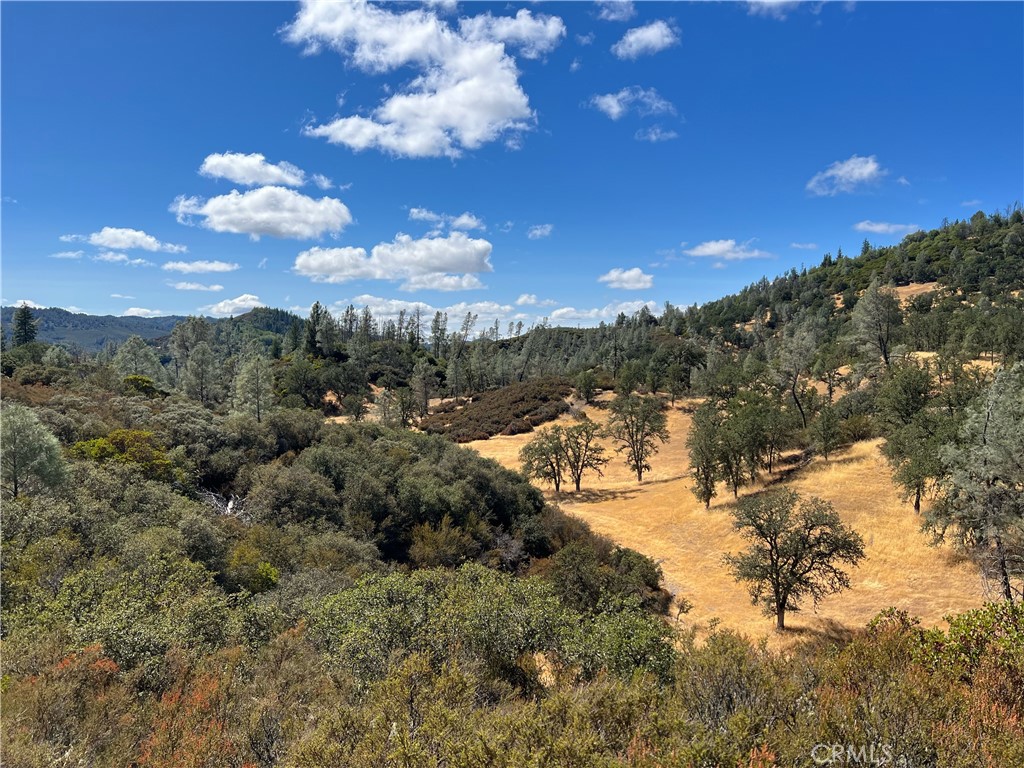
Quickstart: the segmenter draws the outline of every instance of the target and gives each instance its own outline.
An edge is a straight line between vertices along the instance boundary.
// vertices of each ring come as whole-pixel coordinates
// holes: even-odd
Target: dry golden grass
[[[904,286],[896,286],[894,289],[902,307],[906,308],[914,297],[927,293],[940,290],[940,285],[936,282],[930,282],[926,283],[914,283]]]
[[[901,501],[876,440],[857,444],[826,462],[820,459],[790,473],[783,483],[803,495],[816,495],[832,502],[843,519],[864,537],[866,555],[859,567],[851,570],[851,589],[786,618],[791,631],[782,636],[774,632],[774,623],[751,604],[745,588],[733,579],[723,561],[724,554],[738,552],[746,543],[732,527],[732,495],[722,486],[708,511],[691,494],[685,441],[691,418],[678,404],[669,414],[670,439],[651,460],[653,469],[640,484],[616,454],[602,478],[586,475],[581,493],[547,494],[566,511],[587,521],[594,530],[660,561],[669,590],[694,604],[682,621],[705,629],[713,619],[753,637],[767,637],[771,646],[781,647],[810,634],[837,637],[864,626],[879,611],[893,605],[921,618],[926,626],[942,625],[943,616],[979,606],[985,598],[979,573],[973,565],[956,557],[949,549],[931,547],[912,508]],[[518,469],[518,451],[533,435],[525,434],[474,442],[466,445],[508,467]],[[607,412],[591,407],[587,415],[603,423]],[[759,486],[742,490],[741,495],[764,490]]]

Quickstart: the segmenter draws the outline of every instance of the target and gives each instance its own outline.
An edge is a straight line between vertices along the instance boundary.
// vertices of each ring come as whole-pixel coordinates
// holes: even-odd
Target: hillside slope
[[[774,633],[771,622],[752,606],[745,588],[733,579],[723,562],[723,555],[741,550],[745,541],[732,529],[732,496],[722,486],[708,511],[692,496],[685,442],[691,417],[679,407],[669,411],[670,440],[651,461],[653,470],[640,485],[616,455],[602,477],[586,475],[581,494],[563,493],[556,498],[562,509],[587,521],[593,529],[660,562],[668,589],[694,606],[681,621],[706,628],[712,620],[755,637],[768,637],[772,645],[786,644],[811,632],[834,637],[863,626],[880,611],[893,605],[921,618],[927,627],[941,624],[944,616],[980,606],[986,598],[978,569],[946,548],[932,547],[911,507],[901,502],[877,440],[858,443],[826,462],[818,457],[805,467],[791,470],[783,483],[803,495],[817,495],[833,503],[844,521],[864,536],[867,557],[851,573],[851,589],[786,618],[791,631],[782,639]],[[533,435],[500,436],[467,445],[510,468],[518,468],[518,451]],[[608,412],[590,407],[588,416],[603,422]],[[741,496],[764,489],[760,484],[741,490]]]

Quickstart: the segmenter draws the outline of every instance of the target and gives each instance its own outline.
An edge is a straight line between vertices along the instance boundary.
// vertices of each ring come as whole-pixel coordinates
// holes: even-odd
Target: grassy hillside
[[[911,506],[902,502],[876,440],[857,443],[826,461],[818,458],[796,469],[791,461],[769,479],[806,495],[817,495],[833,503],[845,522],[861,534],[866,541],[866,558],[851,574],[852,589],[792,616],[791,631],[786,637],[774,633],[772,623],[751,604],[744,586],[732,579],[722,558],[743,548],[743,540],[733,528],[728,510],[734,503],[732,495],[723,488],[707,512],[690,492],[689,465],[685,442],[692,416],[681,405],[669,412],[670,439],[651,460],[653,470],[640,485],[618,456],[606,467],[603,478],[588,474],[579,494],[563,492],[556,497],[561,508],[585,521],[596,531],[645,554],[661,564],[667,589],[694,605],[682,622],[707,629],[716,618],[725,627],[755,637],[767,637],[772,645],[787,645],[804,635],[847,636],[885,608],[896,607],[921,618],[926,626],[940,625],[945,616],[980,606],[986,598],[978,569],[946,548],[933,548]],[[517,470],[519,450],[533,435],[501,436],[467,444],[482,455]],[[590,407],[587,414],[603,424],[608,411]],[[740,497],[764,490],[764,483],[741,489]],[[550,486],[543,487],[554,501]]]

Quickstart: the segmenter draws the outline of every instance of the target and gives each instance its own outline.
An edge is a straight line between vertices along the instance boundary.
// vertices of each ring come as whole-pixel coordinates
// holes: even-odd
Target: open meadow
[[[705,630],[714,621],[755,638],[767,637],[771,646],[784,645],[812,633],[838,637],[862,627],[881,610],[893,606],[920,618],[925,626],[944,626],[943,616],[977,607],[987,599],[978,569],[945,546],[933,547],[910,504],[902,502],[876,440],[860,442],[835,454],[828,463],[819,457],[802,467],[787,463],[761,483],[741,489],[740,496],[763,491],[766,483],[781,483],[804,496],[816,495],[831,502],[846,523],[864,537],[866,557],[851,573],[851,588],[791,615],[785,636],[774,633],[772,621],[752,605],[744,586],[732,579],[722,556],[742,550],[745,541],[732,527],[733,495],[721,483],[709,511],[691,494],[686,438],[690,425],[687,402],[679,401],[667,414],[671,438],[651,460],[652,470],[639,484],[606,438],[602,441],[612,459],[601,478],[592,473],[585,476],[581,492],[554,493],[549,486],[540,486],[562,509],[588,522],[595,531],[657,560],[663,569],[667,589],[693,606],[679,621]],[[471,442],[468,446],[510,468],[519,469],[518,452],[535,434],[524,434]],[[587,416],[602,423],[607,419],[607,409],[587,407]],[[558,423],[571,423],[571,416],[562,416]]]

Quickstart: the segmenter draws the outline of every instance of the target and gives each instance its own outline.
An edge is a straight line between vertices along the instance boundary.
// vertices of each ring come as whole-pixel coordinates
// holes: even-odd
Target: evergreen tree
[[[1017,363],[1012,369],[1000,371],[981,403],[971,408],[961,429],[959,443],[945,447],[940,456],[946,473],[942,481],[943,496],[931,512],[927,523],[939,537],[949,536],[957,544],[977,557],[986,571],[995,575],[1004,599],[1012,602],[1015,593],[1022,596],[1022,589],[1012,584],[1024,574],[1024,363]]]
[[[218,369],[214,355],[208,343],[201,340],[190,352],[182,379],[183,389],[188,396],[198,400],[205,405],[214,401],[219,383]]]
[[[259,424],[273,403],[274,399],[273,377],[269,361],[259,355],[252,355],[243,364],[235,380],[235,389],[236,407],[255,416]]]
[[[138,335],[133,335],[121,344],[114,356],[112,363],[122,377],[133,376],[144,376],[151,379],[155,382],[160,380],[163,370],[156,352]]]
[[[51,488],[63,481],[65,474],[64,462],[58,440],[39,420],[32,410],[18,403],[10,402],[0,407],[0,441],[3,447],[0,462],[3,493],[9,498],[15,498],[27,491],[33,491],[39,488]]]
[[[37,322],[31,309],[28,305],[23,304],[15,310],[13,317],[13,332],[12,343],[13,347],[20,347],[31,343],[36,340],[37,334]]]

